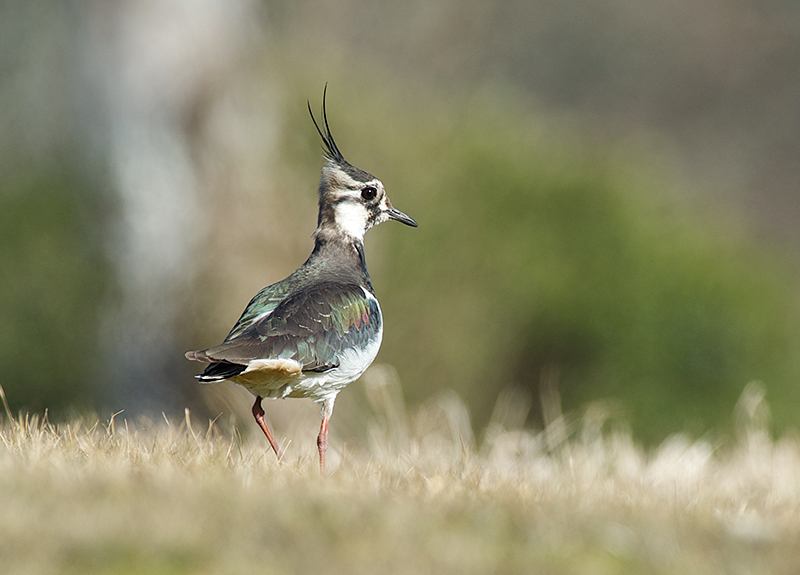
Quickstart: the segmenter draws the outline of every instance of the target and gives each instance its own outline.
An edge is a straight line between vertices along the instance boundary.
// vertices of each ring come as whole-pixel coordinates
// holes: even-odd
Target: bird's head
[[[363,242],[364,233],[370,228],[388,220],[396,220],[410,226],[416,227],[417,223],[410,217],[393,207],[386,193],[382,182],[372,175],[348,163],[342,155],[331,134],[327,118],[325,102],[326,89],[323,96],[322,119],[322,130],[315,119],[309,103],[308,108],[315,126],[322,139],[327,163],[323,168],[319,191],[318,233],[324,230],[330,233],[340,233]]]

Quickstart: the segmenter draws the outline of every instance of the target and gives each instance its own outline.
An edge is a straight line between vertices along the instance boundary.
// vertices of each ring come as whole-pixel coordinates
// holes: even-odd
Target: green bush
[[[95,406],[94,388],[100,359],[97,330],[99,304],[106,279],[105,267],[98,243],[98,223],[91,213],[84,183],[68,170],[56,169],[5,180],[0,203],[0,306],[0,363],[3,367],[0,378],[13,410],[24,409],[41,412],[46,409],[62,412],[66,407],[87,408]]]
[[[395,167],[380,173],[397,205],[418,220],[420,229],[387,231],[383,256],[391,262],[378,278],[387,327],[381,359],[397,365],[411,401],[419,401],[444,388],[455,388],[467,398],[479,429],[488,419],[500,390],[521,385],[538,398],[543,373],[554,374],[565,411],[579,410],[591,401],[612,398],[640,437],[654,442],[675,431],[705,432],[712,427],[723,428],[744,386],[752,380],[764,381],[779,427],[800,423],[792,405],[798,401],[800,326],[797,269],[752,240],[740,225],[698,208],[648,177],[634,177],[639,162],[634,153],[605,153],[545,137],[532,113],[489,100],[448,111],[435,110],[436,118],[400,117],[384,130]],[[543,423],[534,411],[532,423]]]

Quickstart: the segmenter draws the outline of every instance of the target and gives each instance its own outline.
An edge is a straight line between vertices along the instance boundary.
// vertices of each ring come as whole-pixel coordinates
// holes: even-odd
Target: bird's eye
[[[367,186],[362,189],[361,194],[362,198],[369,201],[375,198],[377,194],[377,189],[372,186]]]

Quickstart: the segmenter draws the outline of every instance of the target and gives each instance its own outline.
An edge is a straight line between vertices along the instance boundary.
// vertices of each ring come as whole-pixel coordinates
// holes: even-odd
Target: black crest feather
[[[315,126],[323,142],[323,148],[327,159],[335,163],[345,172],[354,179],[361,182],[369,182],[375,179],[372,175],[360,169],[353,166],[345,160],[338,147],[331,133],[327,118],[326,103],[327,84],[326,82],[323,94],[322,115],[322,123],[324,131],[320,127],[315,118],[311,108],[310,102],[308,102],[308,109]]]
[[[315,118],[311,108],[310,102],[308,102],[308,109],[314,124],[323,142],[326,157],[342,165],[347,163],[337,146],[329,128],[326,109],[326,102],[327,84],[326,82],[323,94],[322,114],[322,118],[325,131],[323,132],[320,127]]]

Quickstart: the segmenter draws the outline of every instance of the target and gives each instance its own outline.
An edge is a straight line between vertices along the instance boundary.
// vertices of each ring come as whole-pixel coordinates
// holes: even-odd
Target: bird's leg
[[[335,398],[329,398],[324,400],[322,408],[322,419],[319,436],[318,435],[317,444],[319,452],[320,466],[320,473],[324,476],[325,462],[325,456],[328,446],[327,438],[329,421],[333,411],[334,402]]]
[[[258,396],[257,397],[252,409],[253,414],[257,423],[264,433],[278,459],[279,463],[282,463],[283,459],[283,455],[267,425],[266,421],[264,417],[265,413],[261,405],[262,397]]]

